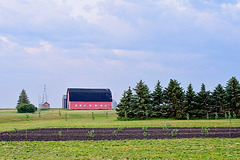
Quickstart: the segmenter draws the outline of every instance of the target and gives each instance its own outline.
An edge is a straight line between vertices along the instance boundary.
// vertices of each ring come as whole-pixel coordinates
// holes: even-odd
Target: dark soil
[[[163,139],[196,138],[240,138],[240,127],[209,127],[208,132],[202,133],[202,127],[172,127],[167,130],[159,127],[155,127],[153,128],[147,128],[147,132],[146,130],[145,134],[142,128],[123,128],[122,131],[118,128],[58,128],[36,129],[24,130],[5,132],[0,132],[0,141],[60,141],[81,140],[115,140],[138,139]],[[94,130],[94,135],[91,137],[88,132],[92,131],[90,130]],[[174,130],[178,130],[175,136],[173,133]]]

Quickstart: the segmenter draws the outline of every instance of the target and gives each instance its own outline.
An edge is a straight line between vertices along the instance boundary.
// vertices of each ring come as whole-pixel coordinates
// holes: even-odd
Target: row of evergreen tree
[[[119,104],[118,103],[117,110],[118,119],[146,119],[155,117],[160,118],[172,118],[183,119],[187,117],[194,118],[204,118],[207,116],[212,117],[210,116],[216,115],[220,117],[224,117],[227,113],[235,117],[240,117],[240,86],[239,82],[236,77],[232,77],[227,83],[225,87],[220,84],[218,84],[214,91],[207,91],[204,84],[202,84],[200,92],[194,92],[192,84],[189,84],[186,91],[181,87],[179,81],[171,79],[167,87],[163,88],[160,83],[160,81],[158,81],[153,92],[151,94],[147,85],[141,80],[132,91],[130,86],[123,94]]]

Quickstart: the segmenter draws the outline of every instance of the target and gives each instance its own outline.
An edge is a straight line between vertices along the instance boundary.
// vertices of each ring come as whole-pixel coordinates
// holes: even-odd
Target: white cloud
[[[121,93],[123,86],[128,86],[141,78],[147,78],[156,81],[162,78],[168,79],[180,76],[200,81],[202,77],[210,77],[215,75],[217,71],[222,75],[237,72],[234,68],[238,68],[238,53],[240,44],[239,11],[239,1],[235,2],[213,0],[209,1],[203,0],[152,0],[148,1],[140,0],[136,1],[118,0],[38,0],[34,1],[24,0],[9,0],[0,2],[0,76],[8,78],[11,84],[15,84],[17,80],[27,86],[33,82],[32,86],[48,81],[52,81],[52,85],[56,85],[56,88],[70,85],[97,86],[108,86],[119,88]],[[4,78],[0,78],[0,84],[4,84]],[[57,99],[55,103],[61,103]]]
[[[207,40],[203,34],[207,35],[209,31],[215,34],[219,32],[232,32],[237,30],[236,26],[224,18],[221,17],[222,13],[210,9],[206,10],[202,10],[197,8],[192,5],[194,2],[186,0],[171,0],[145,1],[131,2],[124,0],[101,0],[93,1],[83,0],[79,1],[75,0],[51,0],[47,2],[42,0],[36,2],[28,1],[14,1],[12,0],[0,3],[2,8],[0,16],[0,22],[1,26],[6,26],[3,31],[11,32],[14,31],[16,36],[23,33],[28,39],[37,37],[36,41],[42,40],[49,41],[58,41],[67,44],[66,42],[78,44],[81,43],[98,43],[97,45],[107,46],[114,45],[114,48],[118,48],[118,46],[133,46],[137,44],[143,45],[151,42],[155,43],[157,39],[169,38],[171,34],[178,34],[178,37],[185,37],[185,32],[198,35],[199,41],[203,42]],[[225,3],[222,8],[237,8],[236,5]],[[178,44],[174,38],[173,40],[162,40]],[[231,31],[226,28],[232,28]],[[198,33],[199,29],[202,33]]]
[[[45,51],[48,52],[52,49],[53,46],[48,42],[44,41],[41,41],[40,43]]]
[[[61,0],[54,0],[58,5],[62,5],[63,3],[63,1]]]
[[[10,40],[6,37],[4,36],[0,36],[0,55],[6,55],[8,50],[10,50],[18,47],[18,45]]]
[[[106,66],[107,65],[112,67],[113,65],[113,67],[122,68],[127,66],[122,62],[124,61],[118,60],[113,60],[105,59]]]
[[[98,14],[100,14],[100,10],[97,3],[105,1],[103,0],[97,0],[93,1],[85,0],[78,1],[80,0],[67,0],[66,3],[68,5],[72,7],[72,9],[70,15],[74,17],[75,18],[79,17],[77,16],[82,16],[84,18],[89,22],[94,22],[99,19],[100,19],[101,16]]]
[[[5,43],[11,44],[11,43],[6,37],[0,36],[0,40]]]
[[[236,21],[239,25],[240,15],[239,17],[240,13],[240,2],[238,2],[234,4],[230,3],[223,3],[221,6],[223,14],[222,12],[222,14],[227,18],[231,17],[229,18],[232,19],[236,24]]]
[[[25,47],[24,50],[28,53],[37,55],[36,54],[40,55],[39,54],[41,53],[41,49],[33,47]]]
[[[236,10],[240,10],[240,2],[235,3],[237,4],[228,3],[224,3],[220,6],[224,9],[230,9],[236,11]]]
[[[175,68],[171,66],[168,66],[162,63],[153,62],[149,62],[145,61],[147,62],[143,62],[139,64],[138,64],[137,68],[140,70],[145,71],[152,73],[176,73],[180,71],[179,68]]]
[[[40,41],[39,44],[41,46],[37,47],[24,47],[24,50],[28,53],[35,55],[40,55],[45,53],[50,52],[53,47],[53,45],[48,42],[44,41]]]
[[[162,8],[168,9],[170,8],[174,8],[179,11],[186,11],[189,7],[189,1],[187,0],[159,0],[158,2],[157,0],[157,5]]]
[[[154,53],[144,51],[128,50],[122,50],[117,49],[113,50],[114,53],[115,54],[122,57],[126,58],[139,59],[139,58],[142,59],[147,57],[151,57],[153,54]]]

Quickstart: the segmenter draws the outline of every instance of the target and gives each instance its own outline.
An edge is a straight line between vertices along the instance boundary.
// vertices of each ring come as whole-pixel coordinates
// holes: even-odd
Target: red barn
[[[41,109],[49,109],[50,108],[50,104],[47,102],[46,102],[42,104]]]
[[[94,89],[76,88],[68,88],[67,91],[67,109],[76,109],[85,110],[104,109],[111,110],[112,108],[112,95],[110,89]]]

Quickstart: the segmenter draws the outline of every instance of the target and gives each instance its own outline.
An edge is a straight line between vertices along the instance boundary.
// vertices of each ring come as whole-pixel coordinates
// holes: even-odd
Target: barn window
[[[107,106],[106,104],[105,107]]]
[[[81,107],[82,107],[81,103],[80,106]]]
[[[78,106],[76,105],[75,105],[76,107]]]
[[[97,104],[95,104],[95,107],[97,107]]]
[[[86,107],[86,105],[83,106]]]
[[[91,104],[88,106],[91,107]]]

